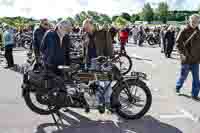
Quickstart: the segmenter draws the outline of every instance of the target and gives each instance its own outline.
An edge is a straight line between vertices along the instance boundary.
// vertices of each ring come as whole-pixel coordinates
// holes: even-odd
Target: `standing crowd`
[[[113,26],[109,28],[105,25],[101,28],[93,23],[92,19],[86,19],[83,23],[82,28],[74,27],[70,21],[64,20],[57,23],[55,27],[51,27],[49,21],[46,19],[42,19],[38,28],[33,31],[33,27],[27,30],[22,32],[21,30],[17,32],[12,30],[9,26],[5,26],[4,29],[3,35],[0,36],[2,40],[5,51],[5,57],[7,61],[8,66],[5,68],[10,68],[14,66],[13,54],[13,49],[16,45],[18,46],[23,45],[23,41],[18,41],[17,45],[15,37],[21,38],[23,36],[32,36],[31,40],[32,42],[30,48],[35,55],[37,63],[41,57],[43,62],[46,68],[59,75],[62,73],[56,68],[60,65],[70,65],[71,61],[70,56],[70,50],[71,46],[70,35],[72,31],[76,33],[82,33],[82,43],[84,50],[84,59],[85,67],[90,68],[96,68],[97,64],[92,60],[99,56],[104,56],[111,57],[113,54],[113,44],[119,41],[121,48],[121,53],[126,52],[125,47],[130,38],[132,38],[133,42],[139,46],[143,46],[145,40],[149,37],[156,39],[153,41],[158,43],[161,48],[161,53],[165,54],[166,58],[170,58],[175,45],[177,42],[177,48],[181,58],[181,71],[176,84],[176,92],[179,93],[188,75],[189,71],[191,71],[193,76],[192,89],[192,97],[196,99],[198,98],[199,91],[200,87],[199,80],[200,44],[200,32],[198,27],[200,20],[199,15],[195,14],[190,17],[189,22],[186,27],[181,30],[170,25],[160,26],[162,27],[156,27],[152,29],[148,27],[140,26],[125,27],[118,29]],[[105,86],[108,82],[104,82]],[[23,33],[29,34],[25,35]],[[109,101],[107,97],[108,103]]]

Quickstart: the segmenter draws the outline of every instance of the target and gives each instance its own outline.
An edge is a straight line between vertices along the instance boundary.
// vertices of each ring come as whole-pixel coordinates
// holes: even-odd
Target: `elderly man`
[[[181,60],[181,70],[180,75],[177,81],[176,86],[176,92],[179,93],[180,93],[180,89],[181,89],[188,75],[189,71],[193,72],[192,73],[193,78],[192,87],[192,98],[196,100],[199,100],[198,96],[200,87],[199,80],[199,71],[200,53],[200,31],[198,27],[200,20],[200,16],[197,14],[193,14],[195,15],[190,16],[189,23],[183,30],[181,30],[178,36],[176,41],[177,43],[177,47],[180,54]]]
[[[40,49],[42,54],[43,60],[44,63],[46,67],[54,73],[58,75],[61,75],[60,71],[56,68],[60,65],[69,65],[70,63],[69,53],[70,45],[69,33],[72,31],[72,24],[68,21],[62,20],[64,21],[61,21],[57,24],[55,29],[53,30],[48,31],[45,35]]]

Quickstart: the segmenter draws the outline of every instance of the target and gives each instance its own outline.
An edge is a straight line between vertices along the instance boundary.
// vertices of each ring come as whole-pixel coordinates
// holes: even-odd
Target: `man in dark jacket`
[[[168,58],[172,57],[171,56],[171,54],[173,50],[175,43],[175,32],[173,27],[171,26],[170,26],[167,31],[164,37],[164,41],[165,49],[164,48],[165,56]]]
[[[40,48],[43,37],[45,33],[49,28],[49,24],[47,19],[42,19],[40,23],[40,24],[39,28],[36,29],[33,34],[33,45],[35,57],[36,55],[37,57],[40,56]]]
[[[146,34],[142,25],[140,27],[139,25],[138,38],[138,46],[142,46],[144,41],[145,34]]]
[[[115,42],[116,44],[115,37],[117,34],[117,30],[113,25],[109,30],[109,31],[111,35],[113,45]]]
[[[44,64],[46,67],[46,68],[50,70],[56,74],[59,75],[61,74],[57,67],[60,65],[69,65],[70,63],[69,51],[70,47],[69,31],[70,33],[72,30],[72,24],[68,21],[62,21],[58,23],[55,29],[56,30],[51,30],[46,33],[43,40],[41,47],[41,51]]]
[[[197,14],[195,14],[190,17],[190,21],[189,25],[181,31],[180,32],[177,38],[177,47],[179,51],[181,59],[181,70],[180,75],[176,84],[176,92],[179,93],[188,75],[189,71],[193,72],[192,73],[193,78],[192,87],[192,97],[197,100],[197,99],[199,100],[198,96],[200,87],[199,80],[199,71],[200,53],[200,31],[198,27],[200,20],[200,16]]]

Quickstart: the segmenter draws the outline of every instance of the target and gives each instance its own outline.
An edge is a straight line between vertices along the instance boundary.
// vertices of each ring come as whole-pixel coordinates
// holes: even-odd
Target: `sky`
[[[152,7],[156,8],[159,2],[164,1],[168,3],[170,8],[170,9],[175,10],[173,9],[180,10],[195,10],[199,8],[200,6],[200,0],[0,0],[0,17],[5,16],[12,17],[17,16],[32,17],[38,19],[43,18],[56,19],[60,17],[72,16],[79,12],[84,11],[90,10],[95,11],[102,13],[108,14],[109,16],[118,15],[122,12],[135,13],[139,12],[141,11],[144,4],[145,3],[149,2],[152,6]]]

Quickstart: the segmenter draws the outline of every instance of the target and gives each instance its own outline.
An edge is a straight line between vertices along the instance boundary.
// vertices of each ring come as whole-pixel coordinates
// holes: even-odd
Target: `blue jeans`
[[[181,66],[181,70],[180,75],[177,81],[176,85],[176,89],[179,91],[182,87],[184,83],[185,79],[186,80],[189,73],[191,70],[193,79],[192,86],[192,96],[196,96],[194,97],[198,96],[200,87],[199,76],[199,64],[182,64]]]
[[[103,104],[103,102],[108,103],[110,103],[110,99],[112,92],[112,88],[110,85],[107,90],[106,90],[104,95],[103,96],[102,98],[102,94],[101,96],[100,92],[98,92],[98,89],[100,89],[99,87],[97,90],[97,95],[96,93],[98,103],[101,104]],[[89,67],[90,67],[90,69],[96,70],[100,69],[100,65],[99,67],[97,63],[98,62],[91,60],[91,63]],[[105,89],[106,89],[106,88],[110,83],[110,81],[97,81],[96,83]],[[105,100],[102,99],[103,97],[104,99]]]

